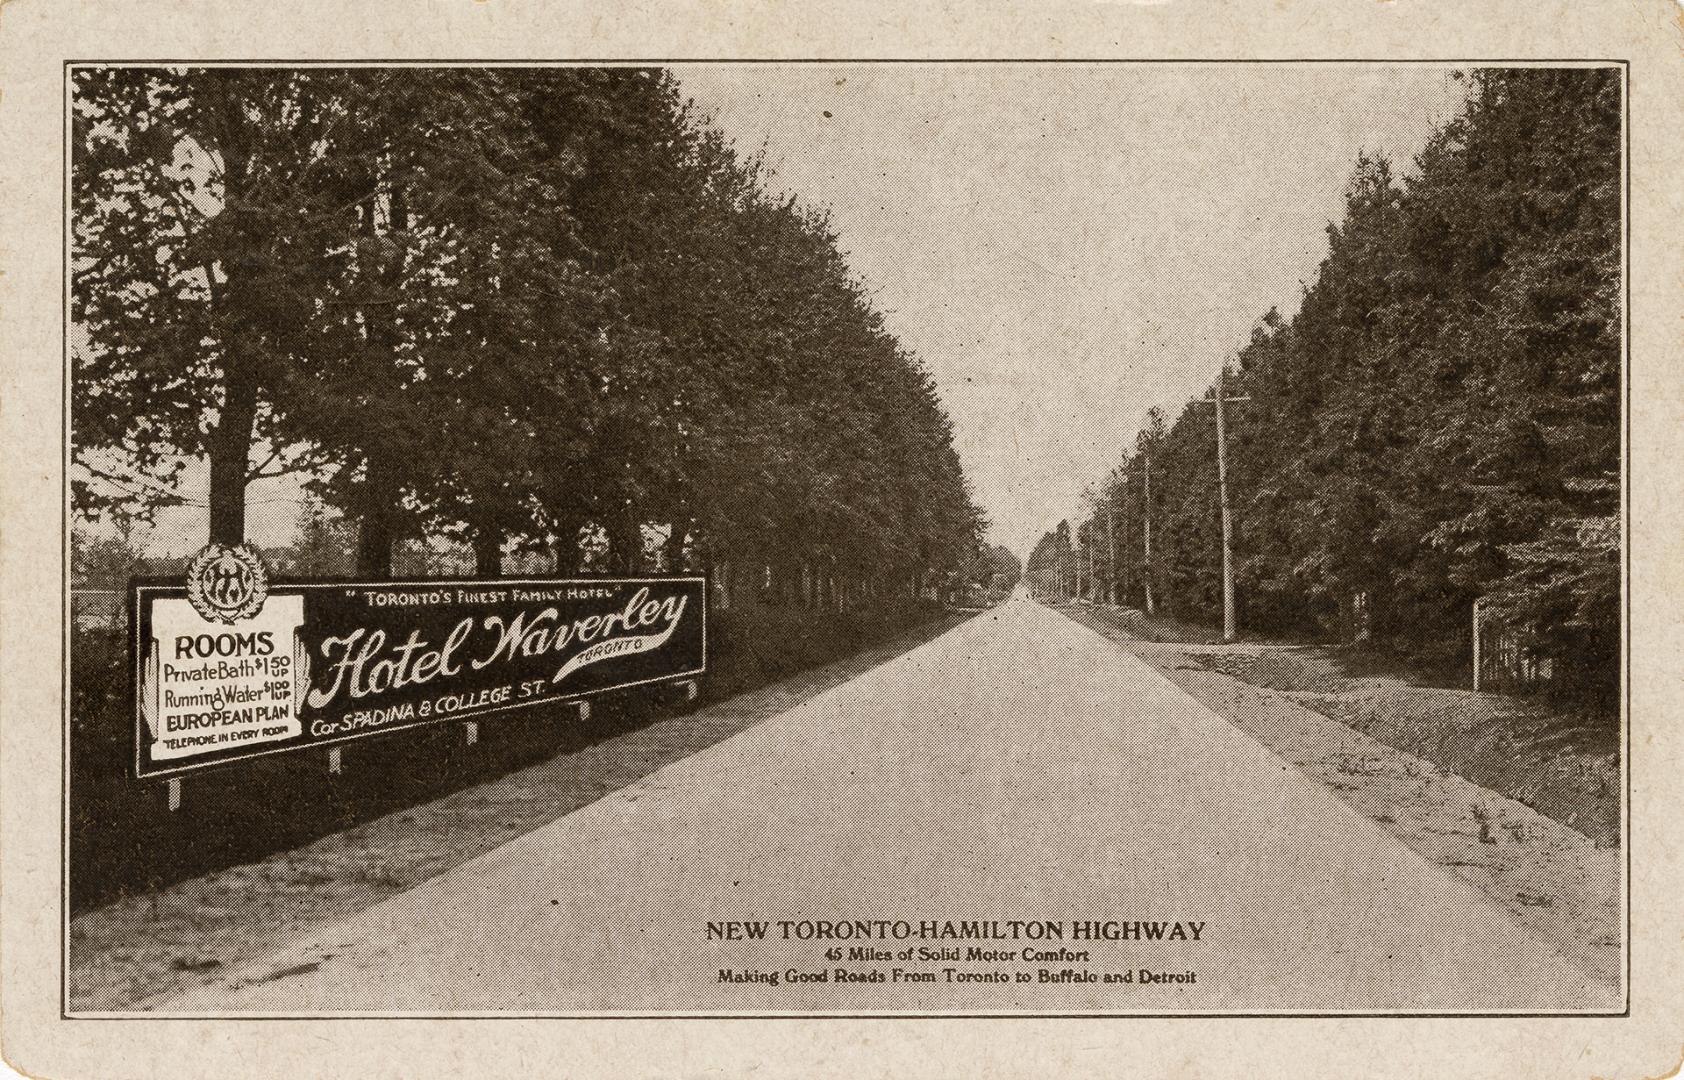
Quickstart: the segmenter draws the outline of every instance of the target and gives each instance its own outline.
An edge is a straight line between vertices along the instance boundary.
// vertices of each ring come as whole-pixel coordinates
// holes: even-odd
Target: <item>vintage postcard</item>
[[[997,13],[941,35],[700,17],[708,48],[673,48],[673,26],[609,30],[491,0],[408,30],[402,6],[362,9],[341,28],[249,9],[162,4],[52,12],[16,0],[0,15],[8,162],[5,567],[6,1058],[27,1075],[747,1074],[1109,1075],[1124,1047],[1151,1073],[1661,1076],[1679,1057],[1672,656],[1678,287],[1677,130],[1659,115],[1681,90],[1679,10],[1592,5],[1488,23],[1445,8],[1334,9],[1336,34],[1295,38],[1277,12],[1221,7],[1241,36],[1219,44],[1198,33],[1204,5],[1101,5],[1063,17]]]

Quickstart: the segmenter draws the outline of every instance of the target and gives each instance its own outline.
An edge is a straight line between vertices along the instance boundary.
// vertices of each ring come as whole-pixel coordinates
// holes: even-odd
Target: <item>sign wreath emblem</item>
[[[187,569],[187,597],[199,615],[207,621],[231,624],[254,616],[260,612],[267,597],[268,576],[259,553],[249,543],[232,546],[210,543],[197,553]]]

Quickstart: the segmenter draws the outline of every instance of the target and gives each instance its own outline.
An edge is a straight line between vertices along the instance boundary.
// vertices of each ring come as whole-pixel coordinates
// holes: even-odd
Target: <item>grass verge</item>
[[[1536,726],[1571,721],[1531,713],[1539,704],[1444,688],[1412,686],[1396,676],[1351,676],[1321,649],[1252,644],[1216,645],[1143,641],[1098,611],[1066,612],[1148,663],[1211,711],[1229,721],[1407,845],[1428,863],[1469,882],[1611,991],[1618,989],[1622,965],[1622,860],[1618,849],[1618,782],[1580,779],[1552,762],[1564,758],[1595,775],[1617,776],[1617,762],[1584,750],[1584,744],[1539,745]]]

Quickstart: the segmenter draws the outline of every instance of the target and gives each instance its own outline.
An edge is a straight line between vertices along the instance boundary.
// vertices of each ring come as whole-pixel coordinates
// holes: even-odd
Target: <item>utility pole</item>
[[[1083,587],[1083,552],[1081,546],[1080,526],[1079,522],[1072,530],[1072,590],[1070,599],[1073,601],[1081,595]]]
[[[1125,552],[1119,556],[1117,596],[1116,601],[1119,605],[1127,603],[1131,580],[1128,557]],[[1127,511],[1128,501],[1127,474],[1125,470],[1123,477],[1123,491],[1122,508],[1123,512],[1122,531],[1122,542],[1125,549],[1128,543],[1127,534],[1128,530]]]
[[[1226,361],[1217,376],[1214,399],[1201,399],[1213,402],[1215,407],[1218,461],[1219,497],[1223,543],[1223,595],[1224,641],[1231,642],[1237,639],[1237,626],[1232,545],[1232,522],[1227,480],[1226,455],[1225,406],[1227,402],[1250,401],[1248,396],[1227,398],[1224,391]]]
[[[1144,462],[1143,523],[1144,553],[1143,581],[1146,612],[1149,616],[1155,614],[1155,604],[1152,583],[1151,510],[1151,489],[1150,480],[1152,473],[1151,458],[1149,454],[1143,454]]]
[[[1073,579],[1074,583],[1072,601],[1082,596],[1084,586],[1083,577],[1083,550],[1081,546],[1081,531],[1079,522],[1073,532],[1073,540],[1075,545],[1073,551]]]
[[[1116,553],[1115,520],[1115,508],[1114,503],[1107,508],[1108,564],[1108,576],[1107,601],[1110,606],[1115,606],[1117,602],[1117,576]]]
[[[1092,601],[1097,602],[1098,596],[1097,582],[1095,576],[1095,562],[1096,540],[1095,535],[1097,520],[1091,517],[1088,525],[1087,548],[1088,561],[1087,584],[1087,591],[1086,596]]]
[[[1224,642],[1233,642],[1237,635],[1237,622],[1232,559],[1232,534],[1231,515],[1227,481],[1224,391],[1224,373],[1219,371],[1216,384],[1215,406],[1218,447],[1219,496],[1223,545],[1223,592]]]

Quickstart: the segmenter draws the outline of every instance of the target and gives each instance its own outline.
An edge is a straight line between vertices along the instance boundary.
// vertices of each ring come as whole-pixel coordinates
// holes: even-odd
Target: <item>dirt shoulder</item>
[[[1490,790],[1428,758],[1400,749],[1334,717],[1364,715],[1382,733],[1416,732],[1432,725],[1456,730],[1464,713],[1482,715],[1462,701],[1450,717],[1440,695],[1461,692],[1409,687],[1395,680],[1379,689],[1338,673],[1329,665],[1304,664],[1291,647],[1146,642],[1093,611],[1065,607],[1065,613],[1107,637],[1151,665],[1205,705],[1332,790],[1342,800],[1401,839],[1426,860],[1464,878],[1586,970],[1617,985],[1621,972],[1622,858],[1618,850],[1512,797]],[[1599,822],[1607,810],[1595,804],[1599,781],[1591,779],[1580,809]],[[1383,720],[1375,717],[1371,699],[1384,692]],[[1298,686],[1313,676],[1315,687],[1285,690],[1269,683]],[[1555,784],[1558,803],[1571,787]],[[1613,837],[1618,837],[1617,782]],[[1566,817],[1565,806],[1551,808]]]
[[[440,799],[381,817],[299,848],[119,901],[71,920],[68,993],[73,1011],[120,1011],[148,1007],[146,1002],[211,982],[221,971],[262,958],[322,925],[344,919],[620,789],[681,758],[722,741],[949,630],[969,616],[943,617],[848,657],[684,715],[671,716]]]

